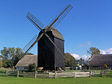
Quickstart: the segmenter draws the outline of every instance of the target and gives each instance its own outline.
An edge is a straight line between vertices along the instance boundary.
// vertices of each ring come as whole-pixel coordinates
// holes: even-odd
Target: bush
[[[2,66],[2,60],[0,60],[0,69]]]
[[[33,71],[35,70],[36,65],[34,64],[30,64],[29,67],[28,71],[32,72]]]

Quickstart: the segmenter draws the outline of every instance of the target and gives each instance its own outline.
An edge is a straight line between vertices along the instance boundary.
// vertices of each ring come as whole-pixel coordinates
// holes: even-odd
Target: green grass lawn
[[[110,72],[108,72],[107,75],[103,76],[105,77],[100,77],[98,73],[98,77],[97,75],[93,77],[87,78],[64,78],[50,79],[37,79],[39,78],[36,79],[32,78],[28,78],[20,77],[18,78],[10,76],[8,77],[0,77],[0,84],[112,84],[112,71]],[[0,75],[4,74],[4,70],[0,70]],[[74,72],[74,70],[67,70],[64,72]],[[97,71],[95,72],[100,73],[100,70],[89,70],[92,71]],[[79,69],[78,71],[80,71]]]
[[[112,78],[107,78],[103,77],[102,79],[102,77],[98,77],[84,78],[66,78],[52,79],[41,79],[27,78],[22,78],[8,77],[0,77],[0,84],[112,84]]]

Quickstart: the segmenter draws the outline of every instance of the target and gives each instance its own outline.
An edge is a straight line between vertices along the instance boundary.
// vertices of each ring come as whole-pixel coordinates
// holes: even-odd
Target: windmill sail
[[[42,33],[38,38],[36,34],[33,39],[23,48],[24,53],[27,53],[36,43],[40,40],[44,33]]]
[[[70,11],[72,8],[71,4],[70,6],[69,4],[66,9],[65,7],[65,11],[64,9],[62,13],[61,12],[59,16],[60,16],[56,22],[51,26],[55,28],[56,26],[57,28],[57,25],[65,18],[63,17],[67,17],[66,16]]]
[[[28,12],[27,17],[37,28],[37,29],[42,30],[43,26],[44,26],[40,21],[40,20],[35,17],[35,16],[30,13],[29,14]]]
[[[70,5],[71,4],[67,5],[67,7],[55,18],[50,24],[47,30],[46,31],[50,29],[51,26],[55,28],[64,18],[69,12],[72,8],[72,6]]]
[[[35,35],[31,41],[27,43],[25,47],[23,48],[23,52],[26,53],[31,49],[30,46],[32,46],[33,43],[33,46],[37,38],[37,35]]]

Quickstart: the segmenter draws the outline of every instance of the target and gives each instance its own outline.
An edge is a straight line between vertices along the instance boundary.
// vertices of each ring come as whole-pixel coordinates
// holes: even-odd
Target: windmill
[[[23,49],[26,54],[37,42],[38,44],[38,67],[44,67],[45,70],[53,70],[60,67],[63,69],[64,67],[64,40],[60,32],[53,27],[56,27],[69,12],[72,8],[73,7],[69,4],[70,5],[67,5],[61,13],[48,25],[44,28],[42,27],[44,26],[35,16],[30,13],[27,14],[27,18],[34,24],[32,25],[35,25],[38,30],[40,30],[38,37],[36,34],[33,38],[24,48],[25,49]]]

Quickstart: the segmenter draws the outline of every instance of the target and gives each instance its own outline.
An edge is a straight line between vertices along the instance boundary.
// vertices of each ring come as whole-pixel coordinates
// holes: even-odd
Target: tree
[[[22,58],[24,54],[21,48],[17,48],[13,49],[14,48],[8,48],[13,50],[12,54],[11,52],[12,58],[12,66],[15,66],[20,59]]]
[[[2,66],[2,60],[0,60],[0,69]]]
[[[1,55],[3,63],[3,67],[8,68],[6,67],[11,67],[15,66],[20,59],[24,56],[24,54],[21,48],[8,48],[4,47],[2,51],[1,49]],[[27,53],[27,55],[32,55],[32,53]]]
[[[95,47],[92,47],[87,51],[90,55],[91,53],[91,56],[95,55],[99,55],[100,54],[100,50],[99,49]]]
[[[75,58],[69,53],[65,53],[65,67],[73,67],[75,64]]]
[[[5,46],[3,50],[1,50],[1,54],[3,65],[3,67],[7,68],[5,67],[10,67],[11,65],[10,58],[12,57],[10,57],[8,49],[7,49]]]
[[[34,71],[36,66],[35,63],[33,64],[29,64],[28,72],[29,71],[31,72]]]
[[[108,68],[107,64],[104,64],[104,68],[107,69],[108,69]]]
[[[79,64],[83,66],[85,63],[84,59],[80,58],[79,60]]]

